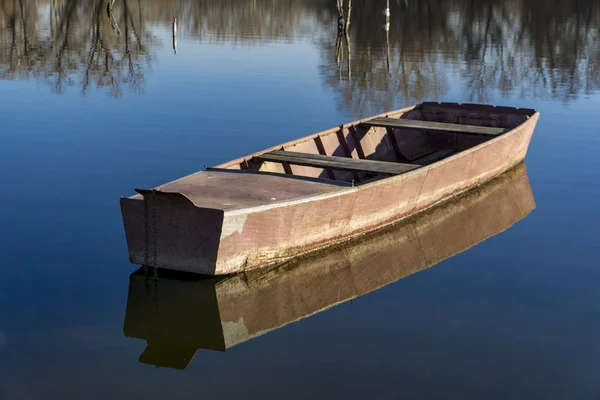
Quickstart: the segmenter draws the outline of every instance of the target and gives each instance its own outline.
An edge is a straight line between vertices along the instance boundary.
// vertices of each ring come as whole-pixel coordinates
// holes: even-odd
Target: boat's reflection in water
[[[464,196],[376,234],[308,258],[296,260],[274,269],[224,277],[201,277],[162,273],[158,282],[147,278],[142,269],[131,275],[124,331],[126,336],[147,340],[147,346],[140,358],[140,362],[181,369],[187,366],[198,349],[225,350],[260,335],[380,288],[433,265],[505,230],[526,216],[536,207],[525,166],[521,165],[493,182]]]

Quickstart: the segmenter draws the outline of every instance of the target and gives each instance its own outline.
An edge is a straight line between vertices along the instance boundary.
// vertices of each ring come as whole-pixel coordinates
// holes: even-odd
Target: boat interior
[[[240,170],[262,174],[273,174],[316,179],[323,182],[358,185],[416,169],[439,161],[501,135],[520,125],[536,112],[531,109],[520,109],[509,107],[497,107],[486,105],[424,102],[414,107],[356,122],[296,140],[262,152],[226,163],[211,169]]]

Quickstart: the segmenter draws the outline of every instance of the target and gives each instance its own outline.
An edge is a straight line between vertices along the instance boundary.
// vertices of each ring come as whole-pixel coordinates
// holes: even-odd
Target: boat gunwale
[[[437,161],[431,164],[400,174],[387,177],[360,185],[356,186],[342,186],[329,192],[318,194],[311,194],[286,200],[276,201],[266,204],[256,206],[235,208],[224,210],[224,216],[233,216],[241,214],[260,212],[275,208],[301,204],[312,201],[323,200],[355,192],[361,190],[365,190],[382,185],[386,185],[397,180],[406,179],[419,174],[427,173],[431,170],[461,157],[465,157],[474,152],[494,144],[509,137],[511,137],[525,129],[529,128],[531,124],[536,124],[539,117],[539,112],[535,111],[528,119],[511,129],[479,144]],[[393,114],[407,109],[400,109],[386,114]],[[446,196],[435,202],[436,204],[450,197]],[[261,154],[271,150],[270,148],[254,154]],[[507,165],[503,172],[515,165]],[[278,174],[282,177],[290,177],[286,174]],[[235,163],[236,160],[226,163],[228,164]],[[197,207],[203,208],[196,205],[191,199],[190,201]],[[471,186],[465,190],[469,190],[475,186]],[[228,169],[219,167],[210,167],[213,168]],[[461,192],[457,192],[450,195],[452,196]],[[408,110],[414,109],[414,106]],[[323,132],[329,132],[331,129]],[[246,158],[240,158],[241,161]],[[314,136],[313,134],[308,140]],[[493,175],[490,179],[494,179]]]
[[[344,187],[338,190],[332,190],[331,192],[313,195],[307,195],[287,200],[277,201],[267,204],[244,208],[235,208],[225,211],[225,216],[232,216],[260,212],[279,207],[291,206],[305,203],[311,201],[317,201],[343,195],[361,190],[366,190],[381,185],[385,185],[400,179],[405,179],[423,173],[427,174],[431,169],[464,156],[467,156],[473,152],[493,144],[505,138],[521,132],[525,128],[531,124],[531,119],[540,113],[536,111],[530,118],[514,128],[508,131],[482,143],[433,163],[407,172],[402,174],[394,175],[358,186],[350,187]],[[424,209],[429,208],[446,200],[451,197],[472,189],[478,185],[474,185],[462,190],[455,192],[450,195],[441,198]],[[499,173],[486,180],[489,181],[517,164],[508,165]]]
[[[406,113],[424,104],[430,104],[470,107],[484,107],[489,108],[491,113],[496,107],[502,111],[510,109],[515,112],[523,111],[528,118],[518,125],[479,144],[458,152],[435,162],[400,174],[390,176],[355,186],[346,186],[340,185],[338,189],[334,189],[335,183],[323,182],[332,186],[332,190],[325,193],[304,195],[296,198],[272,202],[255,206],[234,208],[223,210],[225,216],[231,216],[261,212],[275,208],[291,206],[313,201],[323,200],[384,185],[421,174],[427,174],[432,169],[492,145],[507,138],[511,137],[534,124],[533,130],[541,113],[536,110],[499,106],[451,103],[444,102],[438,103],[425,102],[419,104],[379,114],[343,124],[338,127],[331,128],[290,141],[282,143],[254,153],[207,168],[209,170],[222,172],[249,173],[256,172],[260,175],[261,171],[249,171],[227,168],[229,166],[241,163],[259,155],[288,146],[299,144],[327,134],[334,134],[337,130],[351,127],[376,118],[393,116]],[[199,206],[188,196],[181,193],[162,190],[161,188],[203,172],[199,171],[158,186],[157,189],[163,193],[178,193],[187,198],[195,207],[207,209],[215,209],[217,208]],[[476,185],[439,199],[433,205],[443,201],[450,197],[475,187]],[[285,178],[292,178],[289,174],[269,173],[269,175],[275,175]],[[319,179],[321,178],[305,177],[296,174],[295,179]],[[142,196],[138,194],[128,198],[134,200],[143,200]],[[501,173],[509,169],[515,165],[507,165]],[[496,175],[489,178],[493,179]]]

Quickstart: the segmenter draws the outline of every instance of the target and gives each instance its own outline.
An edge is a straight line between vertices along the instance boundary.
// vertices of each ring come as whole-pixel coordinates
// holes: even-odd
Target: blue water
[[[0,399],[377,398],[600,399],[600,262],[598,258],[600,174],[600,90],[600,8],[593,0],[571,7],[559,1],[535,17],[527,17],[540,3],[532,0],[478,2],[473,12],[466,1],[452,0],[440,11],[424,12],[438,2],[392,4],[389,39],[385,35],[384,1],[369,2],[369,7],[354,0],[349,36],[351,48],[351,77],[347,73],[347,55],[340,72],[335,53],[337,19],[334,1],[284,1],[276,8],[267,1],[213,1],[164,3],[155,0],[129,6],[141,11],[147,52],[136,66],[143,71],[143,82],[136,87],[123,82],[118,91],[92,84],[82,93],[84,65],[77,64],[57,94],[51,49],[16,67],[9,58],[15,13],[7,3],[0,6],[0,71],[18,70],[17,78],[0,80],[0,175],[2,179],[0,222]],[[185,371],[157,367],[138,362],[146,342],[123,336],[130,274],[138,267],[129,264],[118,201],[136,188],[149,188],[217,163],[357,118],[412,104],[421,100],[477,102],[535,108],[542,113],[525,162],[537,207],[531,214],[506,231],[433,267],[372,293],[240,344],[223,353],[200,350]],[[53,37],[46,23],[50,2],[24,1],[32,48],[45,49]],[[103,22],[104,32],[118,47],[126,34],[121,5],[115,5],[121,36],[115,39],[109,23]],[[79,48],[73,38],[67,54],[88,54],[90,43]],[[177,54],[172,50],[172,18],[178,18]],[[80,10],[91,10],[99,1],[75,3]],[[483,32],[491,19],[489,35],[469,36],[469,32]],[[515,44],[518,30],[526,37],[520,45]],[[73,37],[85,38],[88,31],[73,31]],[[33,76],[38,64],[47,73]],[[385,65],[389,47],[390,71]]]

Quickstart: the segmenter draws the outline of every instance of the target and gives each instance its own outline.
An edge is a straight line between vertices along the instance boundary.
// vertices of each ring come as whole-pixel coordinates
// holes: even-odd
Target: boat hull
[[[182,194],[159,191],[140,192],[144,197],[122,199],[121,203],[131,263],[212,275],[231,274],[283,261],[295,256],[331,245],[379,228],[419,212],[490,180],[515,166],[524,160],[539,114],[535,112],[523,123],[506,133],[435,163],[403,174],[357,186],[337,187],[331,191],[265,205],[225,210],[199,207],[189,198]]]

